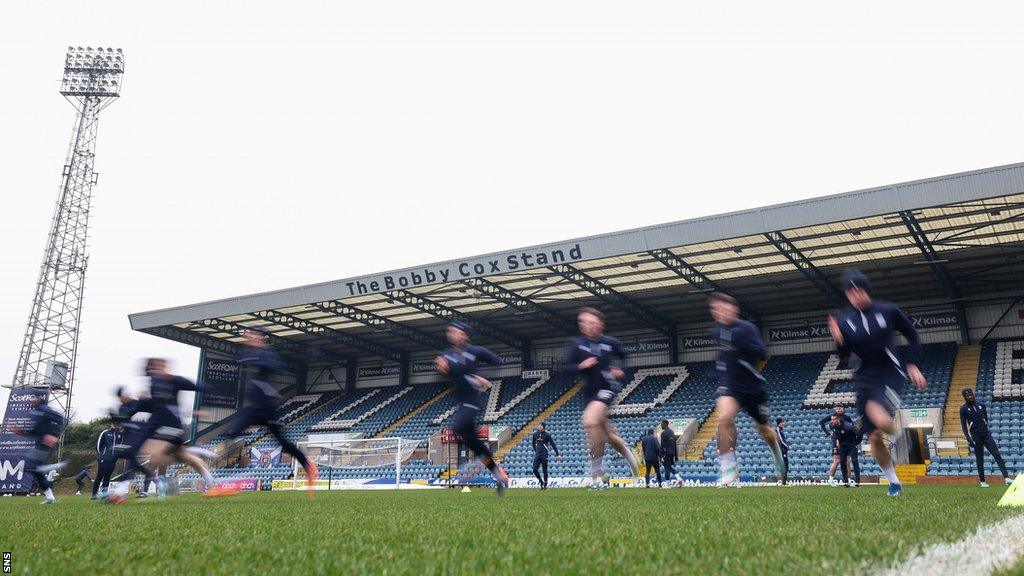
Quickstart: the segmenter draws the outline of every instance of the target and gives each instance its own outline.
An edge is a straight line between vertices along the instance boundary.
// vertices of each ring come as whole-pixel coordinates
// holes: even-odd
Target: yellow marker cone
[[[471,492],[470,488],[467,486],[466,486],[460,491],[463,493],[467,493]]]
[[[1024,506],[1024,474],[1018,475],[999,501],[998,506],[1015,507],[1020,507]]]

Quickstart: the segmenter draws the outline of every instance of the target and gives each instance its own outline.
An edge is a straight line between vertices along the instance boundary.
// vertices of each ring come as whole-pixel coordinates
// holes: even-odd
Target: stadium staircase
[[[969,456],[969,451],[966,439],[962,438],[962,430],[959,417],[959,407],[962,402],[962,391],[966,388],[973,388],[977,386],[980,369],[981,351],[981,345],[964,345],[959,347],[955,361],[949,390],[945,404],[941,438],[946,439],[955,439],[957,445],[956,449],[943,449],[938,451],[938,456]]]
[[[392,432],[400,427],[442,399],[448,396],[450,390],[446,388],[442,390],[432,398],[421,404],[415,408],[410,412],[396,421],[381,430],[375,437],[379,438],[386,437]]]
[[[900,464],[895,467],[897,477],[902,484],[917,484],[918,477],[926,475],[927,469],[927,464]],[[879,480],[885,483],[884,477]]]
[[[576,384],[571,387],[559,397],[555,399],[553,403],[539,413],[531,420],[526,424],[507,442],[499,450],[495,455],[496,461],[500,463],[510,451],[528,438],[539,424],[545,421],[555,412],[579,393],[582,388],[582,384]]]
[[[704,459],[704,451],[716,436],[718,417],[717,405],[715,405],[703,422],[687,448],[687,452],[683,459],[691,461],[698,461]]]

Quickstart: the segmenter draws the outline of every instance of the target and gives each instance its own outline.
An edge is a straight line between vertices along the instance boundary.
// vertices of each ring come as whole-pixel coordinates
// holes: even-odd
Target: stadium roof
[[[835,280],[846,266],[859,266],[873,278],[877,294],[904,304],[927,301],[957,303],[1019,292],[1024,284],[1015,274],[1024,263],[1024,163],[1020,163],[524,248],[358,277],[130,315],[131,328],[189,344],[232,352],[246,327],[265,327],[285,354],[301,360],[377,356],[396,361],[441,346],[441,326],[456,316],[473,323],[479,341],[522,349],[531,341],[574,333],[574,310],[585,303],[604,309],[613,332],[648,329],[667,335],[686,332],[688,326],[707,325],[705,294],[716,289],[738,297],[750,317],[762,318],[828,309],[841,299]]]

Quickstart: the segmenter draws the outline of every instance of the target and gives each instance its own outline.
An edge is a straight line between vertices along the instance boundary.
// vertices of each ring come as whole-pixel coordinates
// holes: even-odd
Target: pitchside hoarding
[[[14,430],[31,428],[31,410],[30,399],[37,395],[42,395],[48,399],[48,390],[44,388],[16,388],[11,390],[0,434],[0,493],[28,493],[34,489],[34,478],[25,470],[26,458],[35,445],[34,439],[14,434]]]
[[[236,361],[206,357],[203,368],[203,381],[205,389],[202,395],[201,404],[205,406],[235,408],[238,401],[238,394],[241,371],[240,365]]]
[[[768,338],[770,342],[779,343],[810,340],[831,339],[826,321],[822,321],[803,325],[773,328],[768,329]],[[949,329],[958,327],[959,323],[955,313],[932,313],[910,316],[911,321],[917,330],[926,332],[932,330]]]

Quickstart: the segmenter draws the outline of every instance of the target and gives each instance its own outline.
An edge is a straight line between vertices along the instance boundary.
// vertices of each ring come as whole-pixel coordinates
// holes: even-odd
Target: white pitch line
[[[972,534],[955,542],[940,543],[929,545],[911,554],[907,559],[898,562],[891,567],[876,573],[883,576],[933,576],[939,574],[955,574],[959,576],[986,576],[994,572],[1012,567],[1024,556],[1024,514],[1008,518],[997,523],[979,528]]]

